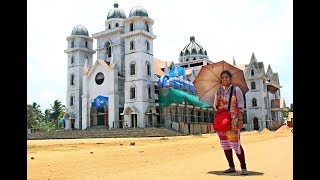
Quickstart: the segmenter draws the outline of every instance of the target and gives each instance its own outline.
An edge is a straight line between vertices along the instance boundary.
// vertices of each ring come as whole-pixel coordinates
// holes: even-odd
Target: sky
[[[66,37],[71,35],[73,28],[78,25],[82,25],[88,30],[90,38],[95,33],[105,31],[105,21],[109,12],[116,1],[127,17],[131,9],[138,5],[144,8],[148,13],[149,18],[154,19],[153,32],[157,37],[153,42],[154,48],[154,57],[161,60],[178,62],[179,53],[190,41],[191,36],[195,36],[195,41],[206,50],[211,61],[216,62],[222,60],[232,63],[234,58],[237,64],[249,64],[253,52],[259,62],[264,62],[265,71],[269,64],[274,72],[278,74],[281,87],[280,92],[288,107],[293,103],[293,1],[291,0],[183,0],[94,0],[89,1],[85,0],[27,0],[27,104],[38,103],[42,111],[49,109],[55,100],[60,100],[64,106],[66,102],[67,80],[67,54],[63,51],[67,49]],[[93,48],[96,49],[96,40],[94,39]],[[97,56],[94,55],[94,62]]]

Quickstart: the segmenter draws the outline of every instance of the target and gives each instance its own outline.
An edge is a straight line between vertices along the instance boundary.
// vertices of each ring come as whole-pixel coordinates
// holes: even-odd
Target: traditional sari
[[[222,149],[225,150],[234,149],[237,154],[241,154],[240,145],[241,145],[240,140],[240,128],[242,128],[238,126],[238,115],[240,111],[243,112],[244,110],[244,105],[243,94],[238,86],[234,86],[232,94],[230,107],[231,119],[231,130],[226,132],[217,132],[220,142]],[[232,84],[231,84],[226,91],[224,87],[223,86],[218,89],[215,95],[215,97],[214,108],[217,110],[221,108],[227,108],[228,106],[230,93]]]

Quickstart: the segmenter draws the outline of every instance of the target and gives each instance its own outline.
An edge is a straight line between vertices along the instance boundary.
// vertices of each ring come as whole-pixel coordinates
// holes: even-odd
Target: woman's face
[[[223,73],[221,76],[221,84],[224,86],[228,87],[231,83],[231,78],[227,73]]]

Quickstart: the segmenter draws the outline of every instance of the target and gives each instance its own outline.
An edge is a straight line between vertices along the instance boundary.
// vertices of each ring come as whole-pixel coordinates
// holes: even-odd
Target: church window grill
[[[150,46],[149,41],[146,41],[146,50],[149,51],[150,50]]]
[[[147,22],[145,24],[146,31],[149,32],[149,26]]]
[[[152,99],[151,92],[151,87],[152,86],[148,85],[148,98],[151,99]]]
[[[130,50],[133,50],[134,48],[134,41],[131,41],[130,44]]]
[[[72,56],[71,59],[71,64],[74,64],[74,56]]]
[[[135,99],[136,87],[134,85],[130,87],[130,99]]]
[[[146,69],[148,77],[149,76],[151,75],[151,67],[149,62],[146,63]]]
[[[74,105],[75,97],[74,96],[70,96],[70,106],[73,106]]]
[[[255,74],[253,69],[251,69],[251,76],[255,76],[253,75]]]
[[[75,40],[71,41],[71,48],[74,48],[74,41]]]
[[[197,122],[203,122],[203,118],[201,114],[202,112],[200,109],[197,113],[197,118],[196,116]]]
[[[74,85],[75,78],[74,74],[71,74],[70,83],[70,85]]]
[[[112,51],[111,47],[111,43],[108,41],[107,41],[105,46],[106,50],[106,56],[107,58],[111,57]]]
[[[253,98],[252,101],[252,107],[257,107],[257,102],[256,98]]]
[[[118,27],[119,25],[119,23],[117,23],[116,22],[115,27]]]
[[[130,75],[135,75],[135,62],[131,62],[130,65]]]
[[[88,48],[88,42],[86,41],[85,43],[85,47]]]
[[[134,23],[130,23],[130,31],[133,31],[134,29]]]
[[[252,90],[256,89],[256,83],[255,82],[251,82],[251,88]]]
[[[209,123],[208,112],[208,110],[205,110],[203,113],[203,115],[205,122]]]

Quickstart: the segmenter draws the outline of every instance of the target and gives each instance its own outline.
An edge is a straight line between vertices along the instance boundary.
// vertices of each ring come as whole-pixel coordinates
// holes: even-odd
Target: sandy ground
[[[220,146],[217,134],[194,135],[173,137],[135,138],[110,138],[88,139],[41,140],[27,140],[27,174],[28,180],[78,179],[83,180],[105,179],[124,180],[181,180],[232,179],[261,179],[268,180],[272,179],[287,180],[293,180],[293,135],[287,126],[283,126],[276,131],[270,131],[265,129],[260,132],[256,131],[242,132],[241,137],[242,145],[245,152],[246,160],[249,176],[240,176],[240,167],[239,162],[235,154],[233,156],[237,171],[236,173],[226,174],[221,173],[228,167],[223,151]]]

